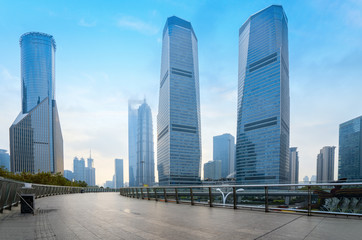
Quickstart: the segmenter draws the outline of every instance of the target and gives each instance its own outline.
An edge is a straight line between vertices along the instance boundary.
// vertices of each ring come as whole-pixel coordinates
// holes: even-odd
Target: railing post
[[[212,190],[210,186],[209,189],[209,206],[212,207],[213,207],[212,200]]]
[[[236,191],[236,187],[233,187],[233,201],[234,209],[237,209],[237,200]]]
[[[158,201],[157,194],[157,190],[158,189],[154,188],[155,197],[155,201]]]
[[[132,197],[135,198],[135,190],[136,189],[132,188]]]
[[[192,187],[190,187],[190,193],[191,201],[191,205],[194,205],[194,199]]]
[[[265,186],[265,212],[269,212],[269,208],[268,197],[268,186]]]
[[[175,189],[175,195],[176,203],[179,204],[178,191],[176,187]]]
[[[168,202],[167,197],[167,195],[166,188],[163,188],[164,194],[164,201],[167,202]]]
[[[140,191],[141,189],[141,199],[144,199],[143,190],[141,187]]]
[[[308,186],[308,216],[311,216],[311,186]]]
[[[137,199],[139,199],[138,188],[136,188],[136,195]]]
[[[150,199],[150,197],[149,188],[147,188],[147,197],[149,201]]]

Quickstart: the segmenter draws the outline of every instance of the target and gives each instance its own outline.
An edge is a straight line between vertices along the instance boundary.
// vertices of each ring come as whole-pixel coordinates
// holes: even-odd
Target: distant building
[[[123,187],[124,180],[123,177],[123,159],[115,159],[115,186],[116,188],[120,188]]]
[[[138,112],[137,143],[137,186],[153,186],[155,181],[154,168],[154,154],[153,133],[153,129],[151,108],[149,106],[146,102],[144,99],[144,103],[139,107]]]
[[[218,180],[222,178],[222,161],[220,160],[212,160],[214,161],[210,161],[204,164],[204,180],[208,179],[211,180]]]
[[[128,105],[128,150],[129,154],[128,158],[129,162],[129,185],[132,187],[137,185],[136,181],[137,177],[137,138],[138,116],[138,109],[142,102],[141,100],[129,100]]]
[[[334,161],[335,147],[333,146],[326,146],[321,149],[320,152],[317,157],[317,183],[323,183],[330,182],[334,180]]]
[[[316,175],[312,175],[310,181],[312,183],[316,183],[317,179]]]
[[[24,171],[34,173],[42,172],[63,173],[64,169],[63,156],[63,141],[60,123],[55,96],[55,56],[56,46],[54,38],[50,35],[44,33],[34,32],[24,33],[20,38],[21,58],[21,85],[22,109],[13,123],[10,128],[10,145],[11,171],[17,173]]]
[[[362,116],[356,118],[346,122],[340,124],[339,129],[339,150],[338,173],[338,179],[347,178],[347,181],[353,181],[362,180],[362,133],[361,129],[362,123]]]
[[[105,185],[104,183],[104,188],[114,188],[113,181],[106,181]]]
[[[90,156],[87,160],[87,167],[85,169],[85,180],[89,187],[90,186],[94,186],[96,185],[95,180],[95,174],[94,161]]]
[[[289,182],[289,140],[290,118],[289,78],[288,19],[281,5],[272,5],[252,15],[239,29],[239,54],[237,124],[236,165],[236,182],[244,184],[281,184]]]
[[[306,184],[310,183],[309,182],[309,177],[307,176],[306,175],[303,179],[303,183]]]
[[[289,159],[290,161],[289,165],[290,179],[290,183],[293,184],[298,184],[299,182],[299,158],[298,154],[297,147],[293,147],[291,148],[290,149]]]
[[[85,162],[84,158],[78,159],[76,156],[73,161],[73,176],[75,181],[85,181]]]
[[[10,156],[7,152],[7,150],[1,149],[0,150],[0,167],[3,167],[9,171],[10,171]]]
[[[157,158],[159,181],[159,186],[168,185],[181,185],[200,184],[201,168],[201,135],[200,112],[200,101],[199,78],[197,38],[191,23],[175,16],[168,18],[163,30],[162,41],[162,48],[161,67],[159,95],[159,104],[157,120]]]
[[[74,175],[72,171],[70,170],[64,170],[64,177],[70,181],[72,181],[74,179]]]
[[[213,139],[213,160],[221,160],[221,178],[225,178],[230,174],[234,172],[235,162],[235,138],[230,134],[222,134],[224,135],[214,136]]]

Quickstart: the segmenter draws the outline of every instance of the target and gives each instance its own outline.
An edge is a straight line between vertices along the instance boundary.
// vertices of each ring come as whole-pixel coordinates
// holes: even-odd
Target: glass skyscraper
[[[20,40],[21,54],[21,76],[22,98],[22,110],[10,128],[10,144],[11,170],[14,172],[20,172],[25,171],[34,173],[39,172],[59,172],[63,173],[64,168],[63,157],[63,141],[55,97],[55,56],[56,46],[53,36],[44,33],[30,32],[21,36]]]
[[[362,133],[361,129],[362,123],[362,116],[360,116],[344,123],[340,124],[339,129],[339,151],[338,174],[338,179],[347,178],[347,181],[354,181],[362,179]]]
[[[334,167],[335,151],[335,147],[333,146],[326,146],[321,149],[319,154],[317,156],[317,171],[316,182],[319,183],[325,183],[330,182],[334,180]]]
[[[282,6],[273,5],[251,16],[241,27],[239,31],[239,57],[237,123],[236,168],[236,179],[238,183],[247,184],[287,183],[289,178],[289,122],[290,117],[289,80],[288,34],[288,21]]]
[[[139,106],[143,103],[139,100],[129,100],[128,105],[128,153],[129,159],[128,157],[129,163],[129,186],[131,187],[133,186],[137,186],[136,182],[137,168],[137,137],[138,115],[138,110]]]
[[[290,175],[290,183],[293,184],[298,184],[299,182],[299,157],[297,149],[297,147],[291,147],[290,150],[290,157],[289,155],[290,163],[289,162],[290,171],[289,169]]]
[[[138,112],[137,145],[137,185],[142,186],[146,185],[151,186],[155,183],[154,169],[154,152],[153,135],[153,131],[152,116],[151,109],[145,100],[144,103],[139,107]]]
[[[221,178],[226,178],[230,174],[234,172],[235,158],[235,138],[230,134],[222,134],[224,135],[214,136],[213,139],[213,160],[221,160]]]
[[[78,159],[76,156],[73,160],[73,174],[74,180],[79,181],[85,181],[86,179],[85,166],[85,162],[84,158]]]
[[[123,187],[124,183],[123,176],[123,159],[115,159],[115,171],[114,184],[116,188],[120,188]]]
[[[189,22],[174,16],[168,18],[163,31],[163,35],[160,84],[159,97],[159,106],[157,120],[157,137],[158,141],[157,146],[159,185],[173,185],[196,184],[200,184],[201,154],[200,105],[199,86],[198,57],[197,39],[190,22]]]

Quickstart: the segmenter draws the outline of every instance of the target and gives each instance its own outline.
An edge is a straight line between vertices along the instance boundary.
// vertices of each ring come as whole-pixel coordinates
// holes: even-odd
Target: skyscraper
[[[86,180],[85,173],[85,162],[84,158],[78,159],[76,156],[73,160],[73,174],[74,180],[79,181],[84,181]]]
[[[294,147],[290,148],[290,157],[289,155],[290,163],[289,162],[290,171],[289,169],[290,175],[290,183],[293,184],[298,184],[299,182],[299,157],[297,149],[297,147]]]
[[[152,116],[151,109],[145,100],[144,103],[139,107],[138,112],[137,145],[137,184],[140,186],[149,185],[147,186],[152,186],[155,180],[154,171],[154,152],[153,135],[153,131]]]
[[[221,178],[222,174],[222,161],[220,160],[212,160],[214,161],[210,161],[204,164],[204,180],[208,179],[213,180],[218,180]]]
[[[123,177],[123,159],[115,159],[115,186],[116,188],[120,188],[123,187],[124,182]]]
[[[10,171],[10,157],[6,150],[0,149],[0,167],[3,167],[9,171]]]
[[[289,116],[290,112],[289,87],[288,28],[288,21],[282,6],[273,5],[251,16],[241,27],[239,31],[239,57],[237,129],[236,160],[236,179],[238,183],[249,184],[287,183],[289,178]]]
[[[335,147],[333,146],[324,146],[320,151],[320,152],[317,157],[317,175],[316,179],[317,183],[323,183],[330,182],[334,180],[334,161]]]
[[[129,163],[129,185],[130,187],[135,186],[137,186],[136,182],[137,168],[137,137],[138,115],[138,109],[140,105],[142,102],[138,100],[129,100],[128,105],[128,141],[129,159],[128,157]]]
[[[338,174],[338,179],[347,178],[347,181],[354,181],[362,179],[362,133],[361,129],[362,125],[362,116],[361,116],[340,124],[339,129],[339,151]]]
[[[69,180],[72,181],[74,179],[74,175],[72,171],[68,170],[64,170],[64,177]]]
[[[56,46],[53,36],[44,33],[30,32],[20,36],[21,58],[21,75],[22,97],[22,109],[18,116],[10,128],[10,144],[11,170],[14,172],[20,172],[25,171],[34,173],[39,172],[59,172],[63,173],[64,168],[63,157],[63,142],[55,96],[55,56]]]
[[[235,138],[230,134],[222,134],[224,135],[214,136],[213,139],[213,160],[221,160],[222,167],[221,170],[221,176],[222,178],[226,178],[229,174],[234,172],[235,158]]]
[[[94,186],[96,185],[95,180],[95,172],[94,163],[94,159],[91,158],[91,155],[87,160],[87,167],[85,169],[85,179],[86,183],[90,186]]]
[[[157,137],[158,141],[157,146],[159,185],[172,185],[195,184],[200,183],[201,145],[200,112],[199,80],[198,65],[198,60],[197,39],[190,22],[189,22],[174,16],[168,18],[163,31],[160,84],[159,97],[159,106],[157,120]]]

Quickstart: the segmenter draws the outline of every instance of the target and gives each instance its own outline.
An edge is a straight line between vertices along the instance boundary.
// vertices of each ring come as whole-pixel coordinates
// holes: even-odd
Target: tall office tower
[[[87,167],[85,169],[85,179],[86,183],[90,186],[95,186],[95,174],[94,161],[90,156],[87,160]]]
[[[73,172],[70,170],[64,170],[64,177],[70,181],[72,181],[74,179]]]
[[[23,171],[35,173],[44,171],[54,173],[59,172],[63,173],[64,168],[63,157],[63,142],[56,101],[55,98],[55,55],[56,45],[52,36],[47,34],[35,32],[23,34],[20,39],[21,55],[21,75],[22,97],[22,110],[10,128],[10,146],[11,168],[12,172],[21,172]]]
[[[362,116],[361,116],[341,124],[340,123],[339,130],[339,151],[338,174],[338,179],[347,178],[347,181],[356,181],[362,179],[362,133],[361,129],[362,123]]]
[[[208,179],[213,180],[217,180],[221,179],[222,175],[222,161],[220,160],[212,160],[214,161],[210,161],[204,164],[204,180]]]
[[[76,156],[73,161],[73,174],[74,180],[79,181],[84,181],[86,180],[85,175],[85,160],[83,158],[79,159]]]
[[[289,162],[290,171],[289,169],[290,175],[290,183],[293,184],[298,184],[299,182],[299,157],[297,149],[297,147],[293,147],[291,148],[290,149],[289,155],[290,163]]]
[[[221,175],[222,178],[225,178],[230,174],[234,172],[235,160],[235,138],[230,134],[222,134],[224,135],[214,136],[213,139],[213,160],[221,160],[222,164]]]
[[[7,152],[7,150],[0,149],[0,167],[2,167],[8,170],[9,172],[10,170],[10,156]]]
[[[289,122],[290,118],[289,79],[288,34],[288,21],[282,6],[273,5],[251,16],[241,27],[239,31],[239,60],[238,93],[237,128],[236,161],[236,179],[238,183],[249,184],[287,183],[289,178]]]
[[[138,110],[139,106],[143,103],[139,100],[129,100],[128,105],[128,136],[129,164],[129,185],[130,187],[135,186],[137,186],[136,182],[137,176],[137,137],[138,115]]]
[[[154,170],[154,152],[153,135],[153,131],[152,116],[151,109],[145,100],[144,103],[139,107],[138,112],[137,147],[137,184],[140,186],[149,185],[147,186],[151,186],[155,183]]]
[[[123,181],[123,159],[115,159],[115,178],[114,180],[115,184],[115,188],[119,188],[123,187],[124,182]]]
[[[334,180],[334,161],[335,147],[333,146],[326,146],[321,149],[320,152],[317,157],[317,173],[316,182],[319,183],[323,183],[330,182]]]
[[[199,83],[198,60],[197,39],[190,22],[188,22],[175,16],[168,18],[163,31],[160,85],[159,96],[159,106],[157,120],[157,146],[159,185],[177,185],[200,184],[201,158],[200,100],[199,91]]]
[[[306,175],[303,179],[304,184],[310,183],[309,182],[309,177],[307,176]]]

